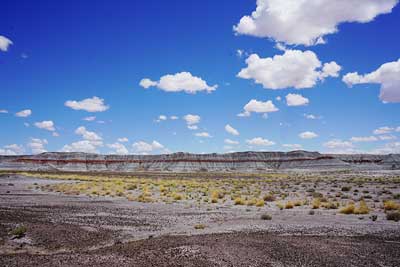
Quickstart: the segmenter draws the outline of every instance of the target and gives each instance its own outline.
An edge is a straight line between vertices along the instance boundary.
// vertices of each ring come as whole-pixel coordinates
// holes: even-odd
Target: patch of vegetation
[[[399,211],[395,211],[393,212],[388,212],[386,215],[387,220],[392,220],[396,222],[400,221],[400,213]]]
[[[268,214],[262,214],[261,217],[262,220],[272,220],[272,216]]]
[[[345,186],[341,188],[341,191],[345,192],[349,192],[351,189],[351,187],[349,186]]]
[[[197,224],[193,227],[197,230],[201,230],[206,228],[207,227],[203,224]]]
[[[27,227],[23,225],[20,225],[18,226],[11,231],[11,234],[17,238],[21,238],[25,236],[25,234],[27,231]]]

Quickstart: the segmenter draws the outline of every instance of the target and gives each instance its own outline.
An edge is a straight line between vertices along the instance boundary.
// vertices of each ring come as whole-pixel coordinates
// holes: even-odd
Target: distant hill
[[[0,156],[0,170],[64,171],[119,172],[151,171],[174,172],[196,172],[200,171],[209,172],[262,172],[274,170],[287,170],[294,169],[317,170],[348,169],[373,170],[385,170],[400,169],[400,154],[377,155],[365,154],[324,154],[299,150],[288,152],[256,152],[252,151],[222,154],[202,154],[178,153],[159,155],[107,155],[80,153],[72,153],[50,152],[37,155],[13,156]]]

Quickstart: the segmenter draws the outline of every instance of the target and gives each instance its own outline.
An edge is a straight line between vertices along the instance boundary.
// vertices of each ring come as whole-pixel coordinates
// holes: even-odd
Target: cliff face
[[[46,153],[28,156],[0,156],[0,170],[79,171],[104,171],[123,172],[148,171],[193,172],[201,171],[218,172],[260,172],[274,170],[297,169],[321,170],[332,169],[374,169],[381,170],[400,169],[400,154],[380,155],[349,155],[321,154],[317,152],[297,151],[290,152],[243,152],[224,154],[198,154],[178,153],[162,155],[104,155],[80,153]]]

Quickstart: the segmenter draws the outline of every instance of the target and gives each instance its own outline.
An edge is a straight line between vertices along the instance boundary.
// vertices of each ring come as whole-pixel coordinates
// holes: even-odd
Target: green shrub
[[[272,216],[268,214],[262,214],[261,217],[262,220],[271,220],[272,218]]]
[[[23,225],[19,225],[21,226],[18,226],[14,229],[11,231],[11,234],[15,236],[16,238],[20,238],[24,236],[25,236],[26,230],[27,232],[27,227]]]

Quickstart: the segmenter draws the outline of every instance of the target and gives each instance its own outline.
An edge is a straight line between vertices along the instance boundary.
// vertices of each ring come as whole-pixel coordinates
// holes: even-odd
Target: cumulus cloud
[[[82,101],[69,100],[65,102],[65,106],[75,110],[83,110],[89,112],[102,112],[107,110],[110,108],[104,103],[104,99],[102,99],[96,96],[94,96],[94,97],[81,100]]]
[[[305,139],[311,139],[316,138],[319,136],[315,133],[310,131],[306,131],[299,134],[299,136],[300,138]]]
[[[350,140],[353,142],[371,142],[378,141],[378,138],[374,136],[368,136],[364,137],[352,137]]]
[[[397,0],[338,0],[334,1],[328,0],[257,0],[257,8],[251,15],[243,16],[238,24],[233,27],[234,31],[238,34],[248,35],[265,38],[268,38],[291,45],[304,45],[308,46],[325,43],[324,36],[338,32],[338,25],[342,23],[349,22],[367,23],[371,21],[377,16],[381,14],[390,13],[393,7],[397,4]]]
[[[333,139],[323,144],[325,148],[326,147],[332,149],[341,149],[352,148],[353,146],[353,144],[351,142],[347,141],[343,141],[339,139]]]
[[[49,144],[47,143],[49,142],[45,139],[31,138],[30,142],[26,145],[31,149],[32,154],[38,154],[43,153],[48,151],[45,149],[45,145]]]
[[[29,109],[25,109],[27,110],[23,110],[16,113],[15,116],[20,117],[29,117],[32,113],[33,112]]]
[[[97,133],[89,131],[83,126],[79,126],[75,131],[75,134],[82,136],[83,139],[85,140],[97,142],[102,140],[102,139]]]
[[[13,43],[11,40],[4,36],[0,35],[0,50],[4,52],[7,52],[10,45],[14,44]]]
[[[122,143],[127,142],[129,142],[129,139],[125,137],[121,137],[123,138],[118,138],[117,141]]]
[[[177,120],[180,118],[177,116],[173,115],[169,117],[171,118],[169,119],[173,120]]]
[[[303,95],[297,94],[288,94],[286,97],[286,101],[288,106],[304,106],[309,104],[309,99],[302,96]]]
[[[250,116],[252,112],[257,113],[261,113],[265,114],[278,111],[279,109],[275,106],[271,100],[264,102],[253,99],[252,98],[244,107],[244,112],[238,114],[239,117],[246,117]]]
[[[240,143],[237,141],[229,139],[225,139],[224,142],[225,144],[232,145],[237,145]]]
[[[248,145],[253,146],[271,146],[275,144],[275,142],[259,137],[258,137],[251,139],[247,139],[246,142]]]
[[[65,145],[61,150],[63,152],[74,152],[95,153],[99,153],[98,148],[103,146],[103,144],[102,137],[97,134],[97,133],[89,131],[83,126],[79,126],[75,131],[75,133],[83,138],[83,140],[75,142],[69,145]]]
[[[164,146],[160,143],[154,140],[152,143],[148,143],[143,141],[135,142],[132,146],[136,153],[146,154],[159,150],[164,149]]]
[[[373,132],[375,135],[379,135],[386,134],[393,132],[395,129],[391,127],[385,126],[374,130]]]
[[[311,88],[315,86],[319,80],[321,81],[328,77],[337,77],[341,68],[334,62],[322,64],[315,53],[311,51],[289,50],[285,50],[283,55],[276,55],[272,57],[262,58],[255,54],[250,55],[246,60],[247,67],[242,69],[237,75],[239,78],[248,79],[252,79],[257,84],[261,84],[264,88],[273,90],[289,88],[293,87],[297,89]]]
[[[149,87],[157,86],[158,83],[147,78],[143,79],[142,79],[139,84],[142,87],[146,89],[151,88]]]
[[[55,131],[54,122],[52,121],[43,121],[41,122],[35,122],[34,124],[37,128],[46,130],[51,131]]]
[[[167,120],[167,116],[163,115],[159,115],[159,116],[156,120],[157,123],[159,123],[159,122]]]
[[[392,142],[394,143],[389,143],[384,145],[383,147],[372,150],[371,153],[376,154],[389,154],[393,153],[398,154],[400,153],[400,142]]]
[[[183,117],[183,118],[186,122],[188,129],[193,130],[197,130],[198,128],[197,124],[200,122],[201,118],[199,115],[189,114],[188,114]]]
[[[200,137],[207,138],[211,138],[212,136],[207,132],[198,132],[200,133],[195,133],[195,136]]]
[[[2,148],[0,148],[0,155],[20,155],[24,153],[25,152],[24,147],[16,144],[10,144],[12,145],[7,145]]]
[[[61,150],[61,152],[75,152],[94,153],[98,153],[98,149],[99,145],[97,142],[93,142],[88,140],[80,140],[82,141],[74,142],[69,145],[65,145]]]
[[[2,109],[0,109],[0,113],[7,114],[8,112],[8,110]]]
[[[302,145],[300,144],[283,144],[282,146],[287,149],[292,150],[300,150],[302,149]]]
[[[210,86],[203,79],[199,77],[194,76],[189,72],[181,72],[174,74],[170,74],[162,76],[159,81],[153,81],[147,78],[141,80],[139,85],[146,89],[152,87],[156,87],[164,91],[169,92],[181,92],[181,91],[192,94],[202,91],[211,92],[217,89],[218,85]]]
[[[396,61],[386,63],[382,65],[376,70],[368,74],[360,75],[356,72],[349,73],[344,76],[342,80],[350,87],[357,84],[366,84],[371,83],[380,84],[380,93],[379,97],[383,102],[388,103],[390,102],[395,103],[400,103],[400,58]]]
[[[225,126],[225,131],[233,135],[238,136],[239,134],[238,130],[237,130],[230,125],[228,124],[226,125]]]
[[[108,144],[107,146],[115,151],[112,152],[119,155],[127,155],[129,152],[127,148],[122,144],[117,142],[117,143],[112,144]]]

